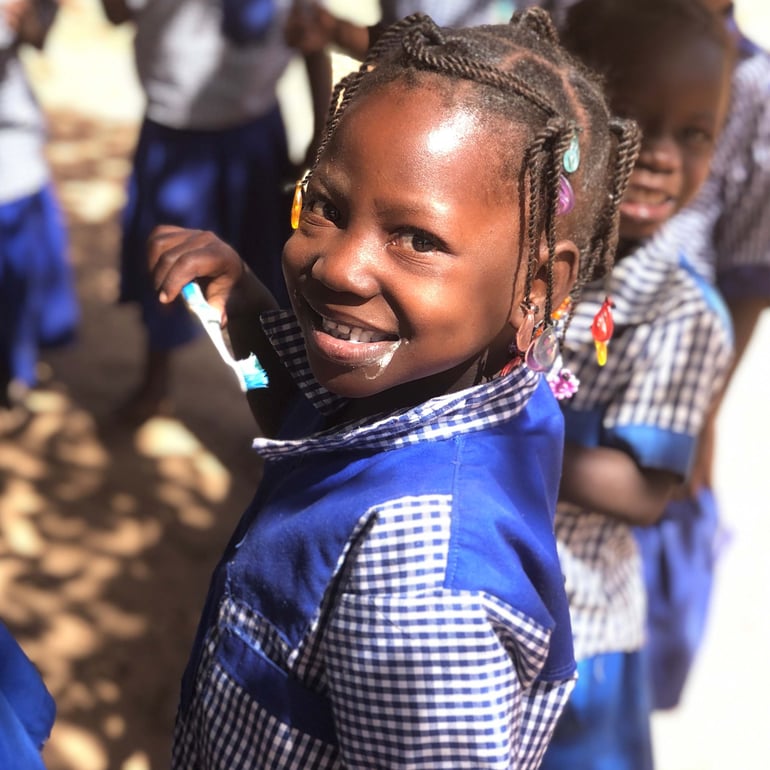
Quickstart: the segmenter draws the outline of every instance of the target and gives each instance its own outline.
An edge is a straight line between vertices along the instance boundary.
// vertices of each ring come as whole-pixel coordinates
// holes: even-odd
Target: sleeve
[[[684,478],[689,471],[698,437],[712,403],[724,384],[732,356],[731,334],[721,315],[699,304],[663,323],[653,323],[643,327],[642,342],[631,354],[635,362],[627,387],[618,392],[615,400],[605,413],[601,444],[626,450],[642,467],[673,471]]]
[[[770,298],[770,57],[764,52],[759,52],[739,65],[734,76],[730,118],[723,132],[723,143],[712,166],[721,171],[722,209],[714,230],[714,242],[717,258],[717,281],[724,295],[732,298],[765,296]]]
[[[509,768],[536,770],[574,682],[538,682],[525,650],[542,631],[520,618],[512,624],[510,610],[489,605],[478,595],[437,590],[431,593],[387,595],[343,594],[329,626],[327,668],[341,755],[346,768],[422,766],[438,770],[445,768]]]

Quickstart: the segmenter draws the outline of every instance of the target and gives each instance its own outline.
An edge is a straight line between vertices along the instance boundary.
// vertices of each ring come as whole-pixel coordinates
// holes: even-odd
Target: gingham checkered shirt
[[[278,440],[257,439],[254,444],[266,459],[264,477],[215,574],[182,691],[174,743],[173,767],[179,770],[234,770],[242,768],[513,768],[536,769],[575,679],[568,608],[552,529],[560,466],[563,420],[554,399],[541,378],[522,368],[505,377],[395,414],[323,431],[318,414],[338,407],[337,399],[319,387],[306,368],[302,341],[293,318],[280,313],[264,323],[308,399],[301,399]]]
[[[567,440],[586,446],[609,446],[628,452],[642,468],[670,470],[685,478],[693,458],[696,441],[711,403],[723,384],[732,354],[732,336],[729,318],[719,295],[684,259],[658,251],[657,242],[650,242],[618,262],[609,281],[587,286],[567,334],[563,362],[580,378],[580,389],[564,409]],[[640,561],[631,528],[617,518],[559,503],[555,528],[569,598],[577,659],[612,651],[628,651],[640,648],[643,642],[645,599]],[[615,329],[605,367],[599,367],[589,326],[607,293],[613,298]]]

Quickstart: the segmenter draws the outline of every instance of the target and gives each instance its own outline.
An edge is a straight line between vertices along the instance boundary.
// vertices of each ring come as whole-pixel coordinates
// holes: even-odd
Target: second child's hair
[[[642,66],[646,58],[660,55],[660,51],[672,46],[682,46],[682,40],[701,37],[709,39],[726,52],[729,62],[734,54],[734,44],[722,18],[711,10],[700,0],[581,0],[569,8],[562,31],[562,41],[565,47],[582,61],[610,81],[616,66],[632,61],[636,66]]]
[[[360,68],[339,82],[333,92],[329,118],[317,156],[318,160],[350,104],[394,80],[409,86],[427,86],[444,94],[451,104],[465,104],[504,136],[510,135],[510,142],[497,166],[492,158],[489,173],[499,174],[501,191],[514,186],[518,192],[522,237],[526,239],[529,266],[524,298],[528,301],[543,234],[548,248],[548,288],[544,319],[551,315],[552,274],[557,237],[569,237],[580,249],[580,266],[573,297],[583,283],[607,271],[612,264],[618,236],[618,208],[638,152],[639,134],[635,122],[611,117],[599,80],[561,47],[548,13],[535,8],[514,14],[509,24],[458,29],[440,28],[425,14],[414,14],[391,26],[370,50]],[[559,191],[565,153],[576,135],[580,146],[580,166],[570,177],[576,203],[571,213],[558,214]]]

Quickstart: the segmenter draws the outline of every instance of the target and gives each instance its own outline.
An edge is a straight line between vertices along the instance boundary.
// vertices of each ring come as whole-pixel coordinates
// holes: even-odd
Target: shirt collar
[[[506,376],[460,391],[431,399],[414,407],[345,424],[298,439],[278,439],[256,438],[253,443],[254,448],[265,457],[302,453],[334,451],[343,448],[370,449],[390,449],[427,440],[448,438],[454,435],[482,429],[508,421],[524,409],[540,380],[540,375],[521,365]],[[291,311],[281,310],[262,314],[262,325],[276,351],[303,394],[321,414],[330,415],[344,406],[347,400],[330,392],[315,380],[307,362],[304,343],[298,323]]]

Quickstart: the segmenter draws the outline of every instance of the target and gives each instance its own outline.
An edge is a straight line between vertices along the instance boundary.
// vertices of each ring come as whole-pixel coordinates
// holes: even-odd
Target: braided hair
[[[393,81],[416,87],[426,84],[455,101],[462,100],[496,128],[510,132],[511,144],[504,147],[509,156],[502,158],[503,183],[510,182],[517,187],[523,235],[527,242],[528,266],[524,299],[528,301],[543,235],[548,248],[546,318],[550,320],[557,237],[562,234],[574,241],[580,252],[579,275],[571,293],[575,299],[585,281],[604,273],[611,266],[618,237],[618,207],[636,158],[639,138],[636,124],[610,116],[599,80],[561,47],[549,15],[539,7],[514,13],[509,24],[458,29],[440,28],[427,16],[418,12],[390,26],[370,49],[359,69],[340,81],[333,92],[326,127],[316,157],[316,165],[349,106],[356,100]],[[564,155],[576,134],[579,138],[582,161],[572,178],[577,203],[570,214],[558,215],[559,191]]]
[[[562,44],[575,56],[611,81],[618,64],[632,62],[637,66],[642,66],[648,57],[657,55],[669,46],[681,46],[683,39],[703,37],[710,40],[732,57],[734,53],[733,41],[722,19],[699,0],[582,0],[568,9],[562,32]]]

